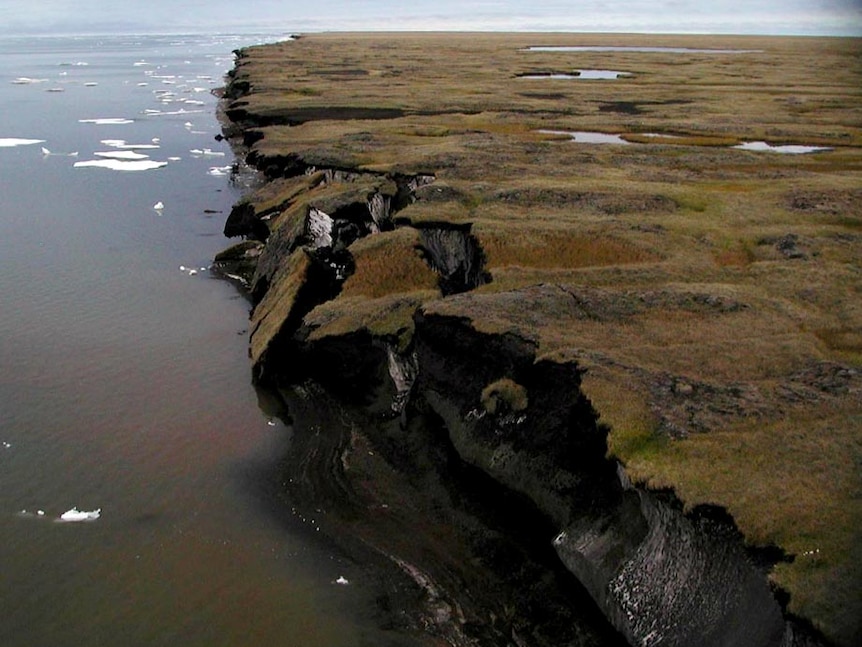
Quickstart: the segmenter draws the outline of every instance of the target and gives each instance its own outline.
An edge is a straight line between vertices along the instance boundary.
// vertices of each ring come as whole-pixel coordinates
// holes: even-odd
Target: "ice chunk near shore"
[[[167,166],[168,162],[162,162],[150,160],[131,160],[101,159],[76,162],[73,167],[78,168],[92,167],[95,168],[103,168],[120,171],[142,171],[151,170]]]
[[[84,522],[93,521],[100,518],[101,508],[90,511],[79,511],[76,506],[65,512],[59,517],[58,521],[65,522]]]
[[[11,138],[0,138],[0,148],[7,147],[13,147],[37,144],[45,142],[47,140],[35,139]]]

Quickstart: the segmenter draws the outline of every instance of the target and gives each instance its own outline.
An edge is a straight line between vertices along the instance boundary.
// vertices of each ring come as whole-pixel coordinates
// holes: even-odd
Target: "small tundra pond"
[[[548,79],[561,80],[568,79],[591,80],[615,80],[621,77],[631,76],[632,74],[628,72],[612,70],[590,69],[583,69],[568,73],[539,73],[522,75],[518,78],[531,79]]]
[[[753,142],[745,142],[733,147],[737,149],[760,152],[771,152],[785,154],[802,154],[820,152],[824,152],[834,150],[830,147],[823,147],[803,145],[771,145],[766,142],[759,141]]]
[[[577,143],[598,144],[620,144],[629,145],[630,142],[623,140],[621,136],[606,133],[583,131],[568,131],[546,130],[537,131],[544,134],[563,135],[571,136],[571,140]]]
[[[554,52],[629,52],[652,53],[683,53],[716,54],[760,53],[764,50],[730,49],[706,49],[679,47],[622,46],[530,46],[525,51]]]

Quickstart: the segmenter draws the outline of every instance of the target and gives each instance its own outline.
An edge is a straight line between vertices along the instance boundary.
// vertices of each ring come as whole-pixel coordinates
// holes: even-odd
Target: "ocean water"
[[[224,168],[233,162],[229,147],[213,138],[219,131],[212,92],[233,62],[232,49],[276,36],[140,36],[3,38],[0,67],[0,441],[0,643],[3,647],[118,645],[379,645],[367,596],[351,565],[315,542],[312,530],[289,518],[273,500],[268,483],[291,432],[266,409],[266,397],[252,388],[247,353],[247,302],[232,285],[213,277],[207,269],[214,254],[229,243],[221,235],[225,217],[241,191]]]

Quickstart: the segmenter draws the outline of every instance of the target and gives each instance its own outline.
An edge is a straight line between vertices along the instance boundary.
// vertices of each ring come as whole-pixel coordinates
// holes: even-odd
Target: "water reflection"
[[[579,131],[541,130],[537,131],[544,134],[563,135],[570,136],[571,140],[576,143],[597,144],[618,144],[629,145],[630,143],[618,135],[597,132]]]
[[[519,78],[530,79],[551,79],[560,80],[569,79],[592,80],[615,80],[621,77],[633,76],[628,72],[613,70],[589,69],[581,69],[571,73],[541,73],[521,75]]]
[[[771,152],[783,154],[801,154],[830,151],[834,149],[830,147],[823,147],[803,145],[776,145],[774,146],[762,141],[756,141],[752,142],[744,142],[732,148],[736,149],[759,152]]]
[[[650,53],[688,53],[711,54],[731,54],[760,53],[764,50],[752,49],[721,49],[677,47],[633,46],[528,46],[525,51],[554,52],[627,52]]]

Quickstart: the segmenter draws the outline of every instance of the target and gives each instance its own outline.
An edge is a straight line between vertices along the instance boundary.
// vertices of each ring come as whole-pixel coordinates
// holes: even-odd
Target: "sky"
[[[434,30],[689,33],[862,36],[862,0],[589,0],[412,0],[329,0],[322,2],[291,0],[0,0],[0,34],[100,33],[285,32],[364,30]]]

